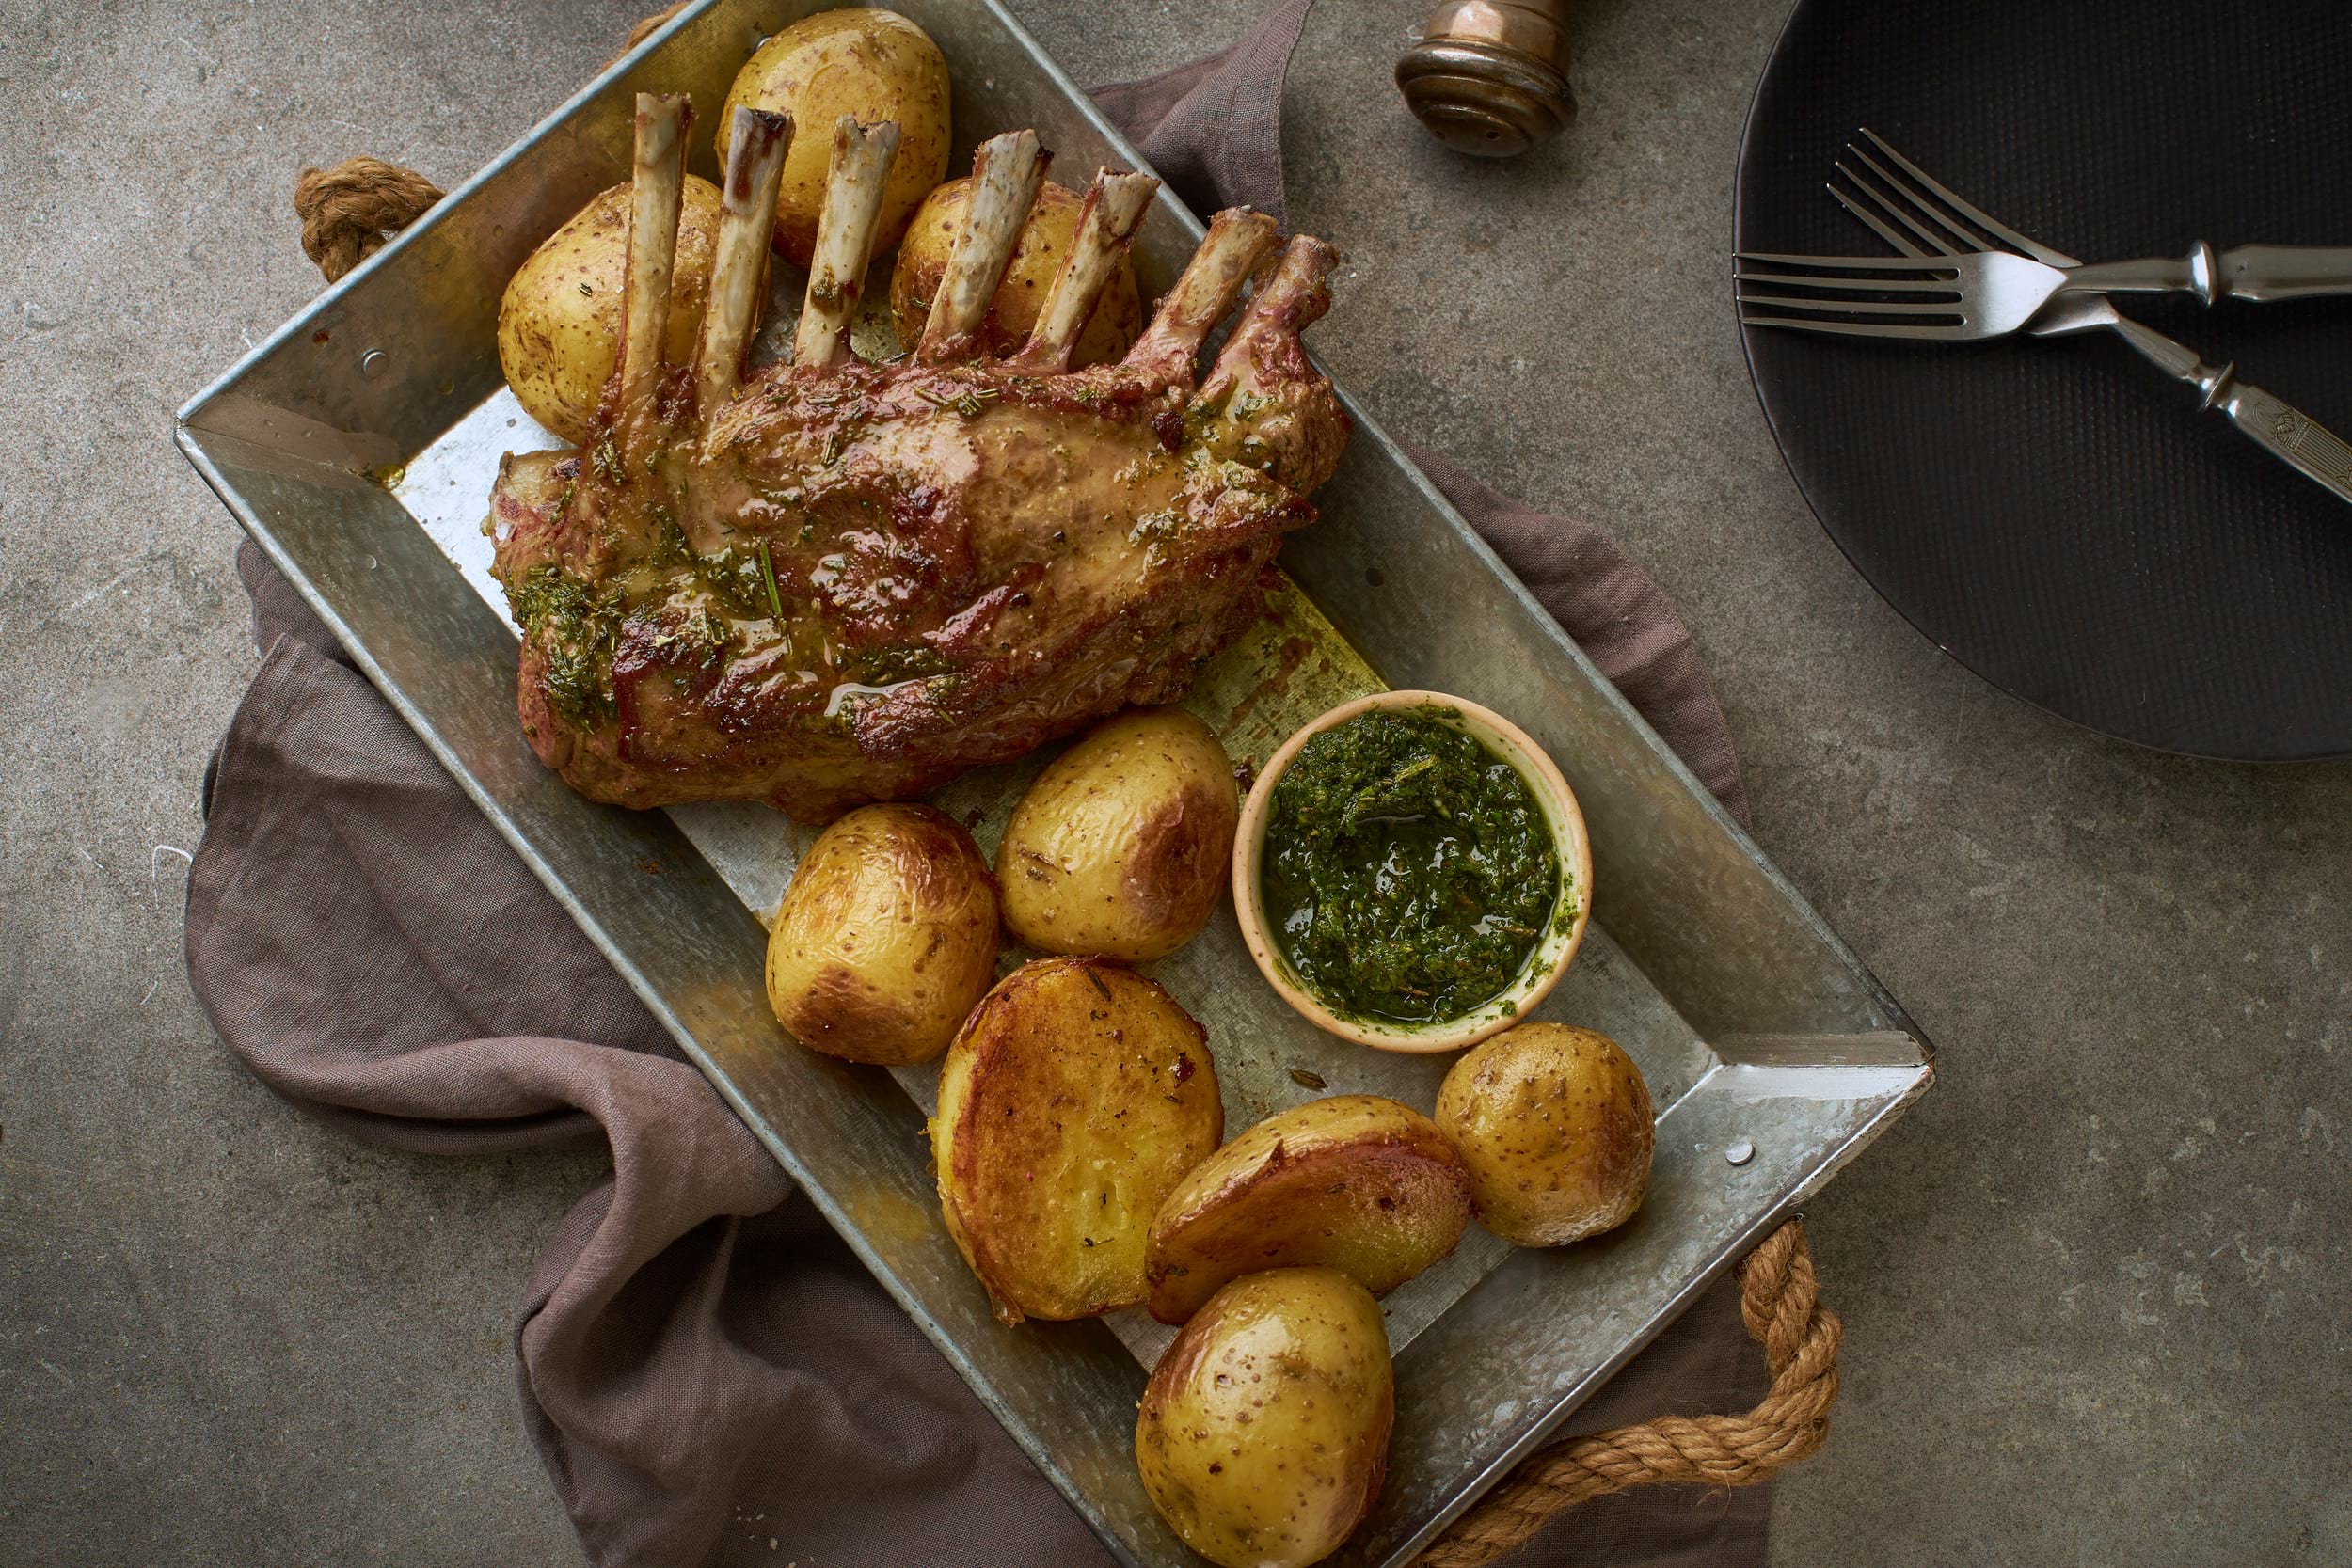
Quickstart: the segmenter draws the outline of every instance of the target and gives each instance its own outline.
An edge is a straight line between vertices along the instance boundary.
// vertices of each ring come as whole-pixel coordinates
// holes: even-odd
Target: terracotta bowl
[[[1529,1012],[1549,992],[1581,946],[1590,916],[1593,871],[1589,838],[1576,798],[1551,759],[1519,728],[1482,705],[1438,692],[1404,690],[1377,693],[1334,707],[1304,726],[1277,751],[1256,781],[1243,807],[1235,841],[1232,873],[1233,901],[1242,936],[1254,961],[1283,1001],[1320,1029],[1359,1044],[1401,1053],[1436,1053],[1463,1049],[1508,1027]],[[1270,940],[1263,907],[1260,869],[1273,788],[1309,738],[1371,710],[1424,706],[1451,709],[1459,719],[1450,720],[1517,768],[1535,798],[1550,829],[1564,870],[1572,877],[1579,908],[1568,929],[1549,928],[1514,985],[1461,1018],[1422,1024],[1336,1016],[1299,983]]]

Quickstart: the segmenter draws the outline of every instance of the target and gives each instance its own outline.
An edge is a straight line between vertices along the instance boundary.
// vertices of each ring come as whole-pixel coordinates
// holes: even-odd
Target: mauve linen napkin
[[[524,1418],[592,1562],[605,1568],[795,1561],[822,1568],[1107,1563],[1104,1550],[821,1219],[250,542],[238,554],[262,662],[206,776],[207,824],[189,883],[185,933],[192,986],[224,1041],[258,1077],[298,1108],[365,1139],[430,1154],[481,1153],[604,1141],[614,1169],[576,1205],[540,1252],[516,1334]],[[1685,629],[1661,591],[1598,531],[1501,499],[1437,457],[1422,458],[1434,480],[1728,806],[1744,809],[1730,737]],[[1198,211],[1248,202],[1279,214],[1281,80],[1311,0],[1279,0],[1232,49],[1159,78],[1102,89],[1097,99]],[[1766,1488],[1726,1493],[1655,1487],[1606,1498],[1563,1515],[1510,1560],[1514,1564],[1743,1568],[1764,1562]],[[1580,1413],[1580,1429],[1752,1404],[1765,1380],[1727,1282],[1671,1328]]]

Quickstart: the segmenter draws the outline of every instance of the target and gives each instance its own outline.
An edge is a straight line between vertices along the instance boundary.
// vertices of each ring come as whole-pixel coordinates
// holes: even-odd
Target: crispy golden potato
[[[1158,985],[1113,963],[1049,958],[1025,964],[1002,980],[974,1011],[945,1058],[930,1132],[946,1225],[1008,1324],[1028,1317],[1065,1319],[1101,1314],[1142,1299],[1144,1235],[1163,1198],[1221,1136],[1224,1113],[1204,1031]]]
[[[536,249],[511,278],[501,301],[497,331],[501,367],[518,403],[541,424],[575,446],[589,438],[597,404],[617,362],[625,284],[630,185],[624,183],[600,193]],[[707,182],[689,175],[685,180],[664,354],[672,363],[691,363],[707,300],[722,203],[721,192]]]
[[[1144,1486],[1166,1521],[1193,1550],[1225,1568],[1304,1568],[1335,1551],[1368,1513],[1383,1482],[1394,1410],[1393,1373],[1381,1310],[1362,1286],[1329,1268],[1285,1268],[1237,1278],[1215,1295],[1170,1344],[1149,1381],[1136,1425],[1136,1463]]]
[[[1476,1214],[1488,1229],[1518,1244],[1533,1246],[1570,1243],[1616,1227],[1635,1213],[1645,1196],[1654,1143],[1653,1106],[1645,1082],[1635,1064],[1613,1040],[1594,1031],[1548,1022],[1530,1022],[1491,1037],[1458,1059],[1441,1085],[1436,1115],[1469,1167]]]
[[[982,341],[996,354],[1009,354],[1025,343],[1076,232],[1084,198],[1081,193],[1050,181],[1042,183],[1006,273],[991,303],[982,329]],[[911,348],[918,340],[969,208],[973,181],[967,176],[940,184],[925,198],[908,225],[892,277],[890,301],[900,343]],[[1144,312],[1131,261],[1123,255],[1075,346],[1073,363],[1080,368],[1120,358],[1144,328]]]
[[[914,803],[863,807],[838,819],[821,834],[798,866],[771,927],[766,964],[766,988],[779,1022],[804,1044],[826,1053],[866,1064],[898,1065],[928,1060],[945,1049],[993,977],[999,930],[997,897],[986,862],[967,832],[939,811]]]
[[[996,854],[1008,927],[1017,939],[1041,951],[1146,961],[1170,953],[1200,932],[1231,880],[1230,864],[1239,810],[1237,784],[1224,749],[1204,722],[1177,708],[1135,709],[1104,721],[1041,772],[1014,808]]]
[[[1263,1120],[1193,1169],[1159,1210],[1151,1226],[1146,1259],[1149,1309],[1163,1323],[1184,1323],[1229,1279],[1252,1271],[1294,1265],[1336,1266],[1376,1295],[1400,1285],[1452,1252],[1468,1222],[1470,1199],[1470,1174],[1436,1123],[1403,1103],[1377,1096],[1341,1095],[1310,1101]]]
[[[878,256],[897,243],[916,205],[946,173],[951,135],[949,82],[946,63],[933,40],[915,23],[886,9],[852,8],[819,12],[785,27],[758,49],[738,75],[719,117],[714,144],[722,168],[726,164],[736,106],[791,113],[795,127],[781,179],[773,247],[803,267],[811,261],[837,120],[845,114],[866,125],[891,119],[900,126],[900,140],[888,171],[873,247]]]

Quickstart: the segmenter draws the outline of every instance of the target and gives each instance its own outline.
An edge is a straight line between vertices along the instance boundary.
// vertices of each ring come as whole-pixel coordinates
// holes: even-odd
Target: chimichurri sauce
[[[1337,1013],[1415,1022],[1462,1018],[1516,980],[1564,896],[1572,899],[1550,830],[1528,784],[1516,768],[1445,721],[1452,709],[1370,711],[1308,740],[1274,786],[1261,875],[1265,911],[1278,948],[1301,981]]]

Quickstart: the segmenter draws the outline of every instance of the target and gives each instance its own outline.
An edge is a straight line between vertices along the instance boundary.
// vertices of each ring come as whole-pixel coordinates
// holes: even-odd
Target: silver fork
[[[2113,330],[2167,374],[2200,388],[2204,408],[2223,411],[2242,433],[2341,499],[2352,502],[2352,446],[2266,391],[2235,379],[2233,364],[2213,368],[2189,347],[2121,314],[2103,293],[2071,292],[2058,294],[2025,325],[2036,336],[2058,336],[2100,329]],[[1883,190],[1841,163],[1836,166],[1862,199],[1831,183],[1828,189],[1846,210],[1906,257],[1947,260],[1976,252],[1999,253],[2004,245],[2049,267],[2073,272],[2082,264],[2004,225],[1929,175],[1866,127],[1861,134],[1915,185],[1850,143],[1848,150],[1887,187]]]
[[[1921,318],[1891,332],[1861,323],[1851,328],[1867,335],[1972,339],[2003,335],[2023,325],[2055,296],[2068,293],[2185,293],[2210,304],[2221,296],[2262,302],[2352,293],[2352,248],[2248,246],[2222,252],[2201,241],[2184,260],[2144,259],[2097,264],[2058,263],[1981,245],[1979,235],[1965,234],[1959,252],[1914,253],[1901,258],[1834,257],[1740,253],[1739,261],[1810,268],[1804,273],[1737,269],[1738,281],[1815,292],[1803,294],[1738,293],[1741,305],[1768,307],[1780,313],[1742,312],[1751,325],[1793,325],[1786,315],[1871,313]],[[1903,189],[1901,181],[1851,143],[1848,150],[1886,182]],[[1932,245],[1940,236],[1905,213],[1895,214]],[[1894,302],[1844,298],[1858,292],[1916,294]],[[1860,188],[1871,189],[1859,174],[1840,164],[1836,166]],[[1854,204],[1833,184],[1832,191],[1852,210]]]
[[[2112,287],[2091,267],[2075,269],[2082,276],[2010,252],[1981,249],[1929,254],[1915,249],[1904,258],[1825,257],[1751,252],[1739,252],[1735,278],[1742,323],[1855,335],[1966,341],[2006,335],[2027,324],[2056,294]],[[1858,322],[1837,319],[1849,315],[1881,316],[1889,320]],[[1813,269],[1805,272],[1763,270],[1758,264]],[[1756,285],[1810,293],[1760,293]],[[1864,293],[1898,295],[1890,299],[1854,297]]]

